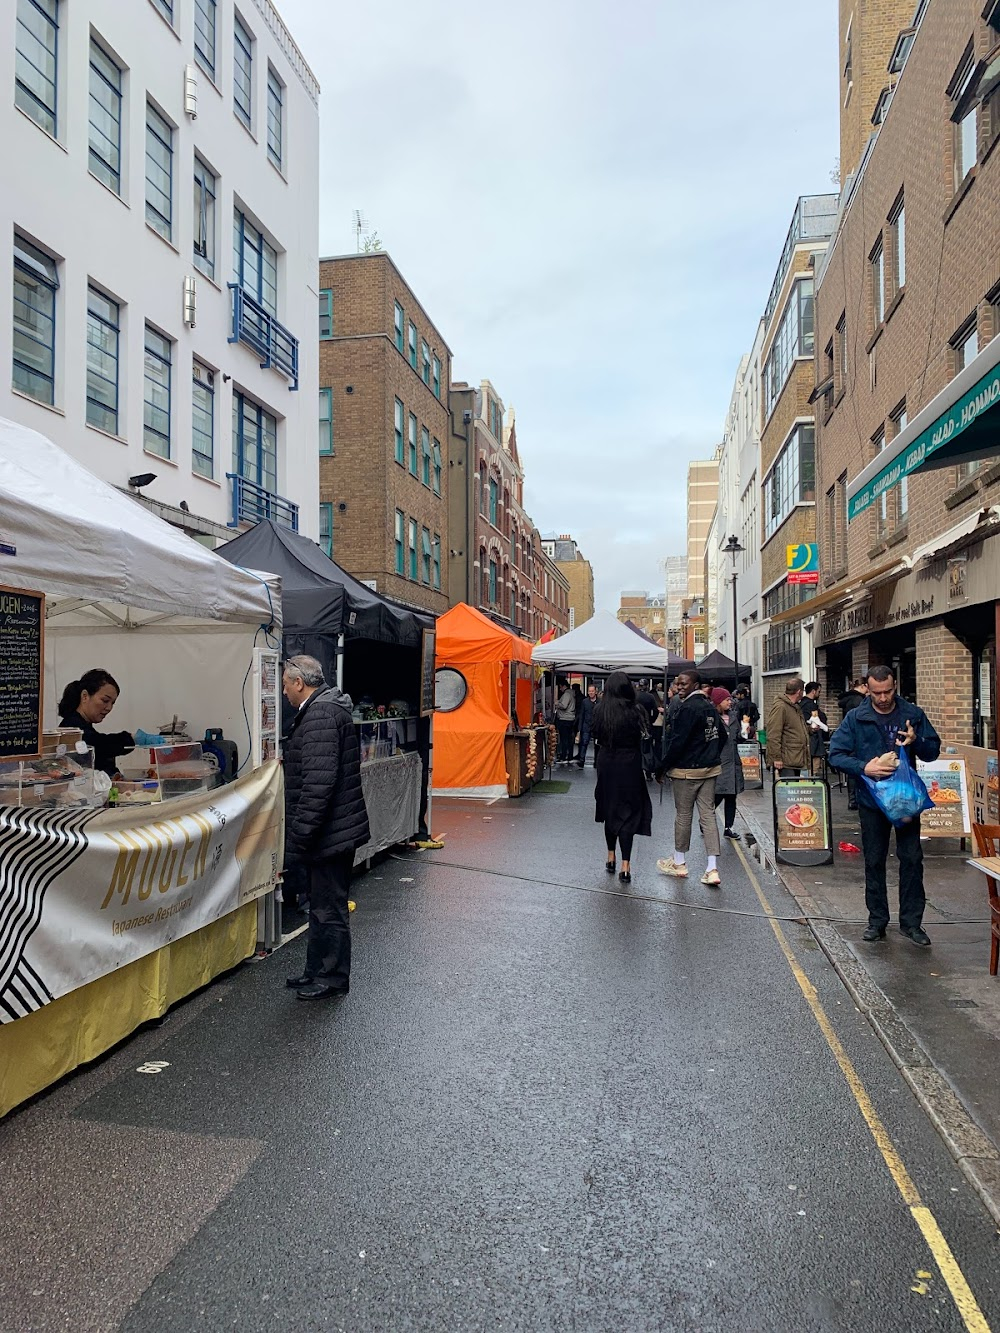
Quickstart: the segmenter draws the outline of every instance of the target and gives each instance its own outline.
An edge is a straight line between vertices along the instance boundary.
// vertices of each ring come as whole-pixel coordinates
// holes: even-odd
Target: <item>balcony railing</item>
[[[232,314],[232,333],[228,341],[232,343],[243,342],[262,358],[261,368],[274,368],[291,380],[290,390],[298,390],[299,341],[257,301],[236,284],[228,283],[233,299]]]
[[[236,474],[227,473],[227,477],[232,483],[232,517],[228,526],[237,527],[242,523],[253,524],[268,518],[298,533],[299,527],[299,506],[287,499],[265,489],[253,482]]]

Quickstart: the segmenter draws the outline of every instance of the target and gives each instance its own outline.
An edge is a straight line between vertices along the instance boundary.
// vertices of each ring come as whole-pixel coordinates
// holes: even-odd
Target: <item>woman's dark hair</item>
[[[70,682],[65,688],[58,707],[60,717],[64,719],[78,710],[83,692],[93,695],[99,691],[104,685],[109,684],[120,694],[120,688],[117,682],[106,670],[96,668],[88,671],[78,680]]]
[[[609,748],[627,748],[639,745],[642,732],[642,721],[637,707],[634,687],[625,672],[613,672],[608,678],[601,698],[595,709],[593,732],[601,746]]]

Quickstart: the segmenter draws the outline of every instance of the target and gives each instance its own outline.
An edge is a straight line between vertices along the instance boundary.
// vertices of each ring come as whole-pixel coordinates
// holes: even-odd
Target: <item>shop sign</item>
[[[967,587],[966,577],[967,573],[967,556],[962,556],[948,560],[948,595],[949,605],[965,602]]]
[[[793,572],[789,572],[787,576],[787,583],[790,585],[818,585],[819,579],[819,573],[816,571],[799,573]]]
[[[927,617],[934,614],[935,606],[935,598],[933,593],[929,598],[915,598],[898,606],[878,618],[877,628],[888,627]]]
[[[807,866],[832,863],[833,858],[829,787],[824,781],[817,779],[794,778],[776,780],[773,784],[774,843],[776,859],[786,864]]]
[[[872,601],[868,599],[861,603],[838,612],[823,616],[821,620],[821,642],[830,642],[842,637],[867,631],[873,627],[874,622]]]
[[[214,922],[274,889],[284,853],[284,790],[281,765],[275,761],[222,788],[152,805],[90,810],[0,807],[0,836],[8,856],[6,909],[0,947],[0,1022],[9,1022]]]
[[[737,748],[746,787],[759,789],[763,788],[763,774],[761,758],[761,748],[758,741],[738,742]]]
[[[934,808],[923,811],[920,818],[921,835],[931,837],[960,837],[971,835],[970,802],[965,759],[955,758],[940,758],[932,762],[917,761],[917,771],[927,787]]]
[[[0,585],[0,759],[35,759],[41,755],[42,735],[45,598],[42,593]]]
[[[1000,823],[1000,774],[998,774],[998,760],[996,754],[987,756],[986,765],[986,822],[995,825]]]
[[[432,715],[435,709],[436,681],[435,659],[436,655],[436,631],[424,628],[422,632],[421,647],[421,671],[419,716],[424,717]]]
[[[945,413],[916,437],[904,453],[895,457],[861,490],[850,499],[848,518],[853,520],[905,477],[922,467],[926,461],[968,427],[982,414],[1000,401],[1000,366],[995,366],[975,384]],[[991,451],[984,447],[984,456]]]
[[[998,823],[997,799],[998,795],[997,784],[996,753],[981,747],[950,743],[942,751],[941,760],[960,758],[964,761],[967,775],[967,786],[970,798],[972,822],[980,824]]]
[[[798,543],[786,545],[786,567],[789,573],[802,574],[806,573],[818,575],[819,567],[818,544],[814,543]],[[790,577],[789,582],[793,581]]]

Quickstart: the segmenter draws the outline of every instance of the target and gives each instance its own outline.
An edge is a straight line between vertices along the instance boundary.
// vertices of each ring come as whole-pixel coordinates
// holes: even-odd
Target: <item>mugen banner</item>
[[[270,762],[238,781],[212,791],[159,804],[92,811],[0,807],[0,1022],[12,1021],[89,982],[197,930],[273,889],[284,854],[283,776],[278,762]]]

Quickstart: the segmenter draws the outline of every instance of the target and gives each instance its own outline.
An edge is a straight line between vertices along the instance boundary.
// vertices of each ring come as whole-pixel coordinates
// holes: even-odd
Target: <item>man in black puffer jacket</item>
[[[282,680],[284,697],[298,710],[285,742],[284,761],[286,800],[286,860],[302,862],[308,875],[310,906],[306,965],[302,976],[288,978],[287,983],[302,1001],[343,996],[349,991],[351,947],[348,895],[355,850],[369,840],[370,832],[360,773],[360,753],[349,696],[325,684],[322,667],[314,657],[296,656],[286,662]]]

